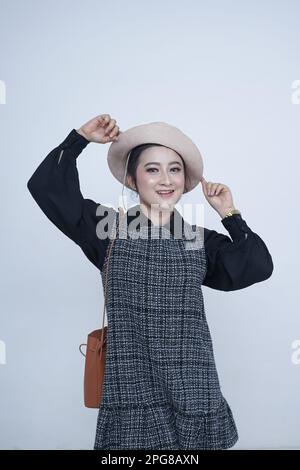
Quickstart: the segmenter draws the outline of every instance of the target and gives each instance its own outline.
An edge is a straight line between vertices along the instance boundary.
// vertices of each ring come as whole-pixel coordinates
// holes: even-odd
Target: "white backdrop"
[[[88,332],[102,324],[103,296],[99,273],[75,244],[50,223],[32,198],[26,186],[28,179],[45,156],[65,138],[70,131],[98,114],[108,113],[117,120],[121,130],[147,122],[164,121],[176,126],[192,138],[202,152],[206,180],[222,182],[231,188],[235,204],[248,224],[265,242],[273,258],[274,272],[268,280],[239,291],[225,293],[203,287],[207,318],[211,331],[222,390],[232,409],[239,432],[239,440],[233,449],[300,448],[299,417],[300,358],[299,281],[299,231],[300,3],[296,1],[208,1],[100,1],[0,0],[0,27],[1,63],[0,73],[1,165],[1,250],[0,385],[0,449],[92,449],[96,427],[97,411],[83,407],[83,359],[77,348]],[[110,174],[106,159],[108,145],[89,144],[77,160],[83,196],[117,207],[122,186]],[[205,200],[200,184],[180,202],[204,203],[205,226],[226,234],[219,216]]]

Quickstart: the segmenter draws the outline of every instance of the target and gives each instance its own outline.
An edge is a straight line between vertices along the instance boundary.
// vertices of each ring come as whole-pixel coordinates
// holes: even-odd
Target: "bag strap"
[[[104,328],[104,322],[106,305],[107,295],[107,290],[108,274],[107,276],[108,271],[109,263],[111,255],[112,249],[114,245],[116,237],[113,239],[109,249],[107,265],[105,275],[104,297],[104,304],[103,317],[102,330],[101,343],[103,346]],[[121,215],[121,218],[125,217],[125,213],[123,209],[119,206],[119,212],[117,215],[117,229],[116,234],[120,233],[119,232],[119,228],[120,218]]]

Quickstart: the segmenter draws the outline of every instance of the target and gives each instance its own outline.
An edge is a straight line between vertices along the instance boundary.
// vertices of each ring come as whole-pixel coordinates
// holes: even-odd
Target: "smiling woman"
[[[119,133],[115,122],[106,115],[92,119],[77,132],[74,128],[60,145],[54,148],[39,165],[27,184],[29,191],[48,218],[64,233],[79,246],[101,275],[104,290],[111,242],[115,241],[108,276],[106,307],[108,327],[105,372],[97,422],[94,449],[148,449],[157,450],[226,449],[233,446],[239,437],[230,406],[222,393],[214,357],[212,341],[206,317],[202,286],[224,291],[238,290],[268,279],[273,271],[272,258],[263,240],[249,227],[239,211],[233,211],[231,190],[225,184],[205,182],[202,177],[203,166],[200,152],[190,139],[178,129],[165,123],[150,123]],[[120,213],[81,195],[76,159],[89,142],[106,143],[105,124],[114,135],[107,157],[109,167],[116,179],[131,189],[130,180],[136,187],[141,203],[127,211],[122,237],[100,236],[96,226],[110,213],[114,221],[118,221]],[[206,200],[223,216],[222,223],[231,237],[210,229],[189,224],[173,206],[185,192],[192,191],[201,182]],[[149,215],[142,202],[165,209],[163,216],[171,222],[168,228],[163,221],[155,227],[156,211]],[[130,229],[137,216],[146,237],[130,237]],[[202,244],[198,238],[187,238],[186,233],[200,233]],[[174,190],[170,196],[157,193],[170,189]],[[126,180],[126,164],[130,169]]]

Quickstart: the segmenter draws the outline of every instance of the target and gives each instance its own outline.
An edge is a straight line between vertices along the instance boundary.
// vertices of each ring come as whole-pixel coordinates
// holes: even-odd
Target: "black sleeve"
[[[249,228],[247,224],[240,214],[237,214],[220,220],[229,233],[232,239],[228,236],[217,232],[217,231],[204,228],[204,241],[207,263],[207,272],[203,284],[211,288],[224,291],[231,291],[245,288],[254,284],[265,280],[269,278],[273,271],[273,263],[272,258],[263,240]]]
[[[108,215],[113,216],[115,211],[111,208],[103,206],[90,199],[86,199],[81,195],[76,159],[90,142],[73,129],[61,144],[54,148],[39,165],[27,183],[27,187],[38,205],[52,223],[56,225],[63,233],[80,246],[87,257],[98,269],[102,269],[109,238],[102,239],[97,236],[96,227],[99,221]],[[96,211],[101,205],[101,214],[97,216]]]

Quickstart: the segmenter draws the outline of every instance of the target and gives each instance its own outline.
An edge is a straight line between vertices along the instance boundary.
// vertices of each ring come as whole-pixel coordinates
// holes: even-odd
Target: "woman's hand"
[[[232,195],[229,187],[223,184],[219,183],[207,182],[203,176],[201,181],[202,185],[202,189],[206,199],[209,203],[219,214],[222,218],[231,210],[235,208],[234,205]]]
[[[119,126],[116,125],[116,120],[111,118],[109,114],[102,114],[93,118],[76,130],[77,132],[91,142],[101,143],[103,144],[107,143],[111,141],[113,142],[118,140],[119,130]]]

